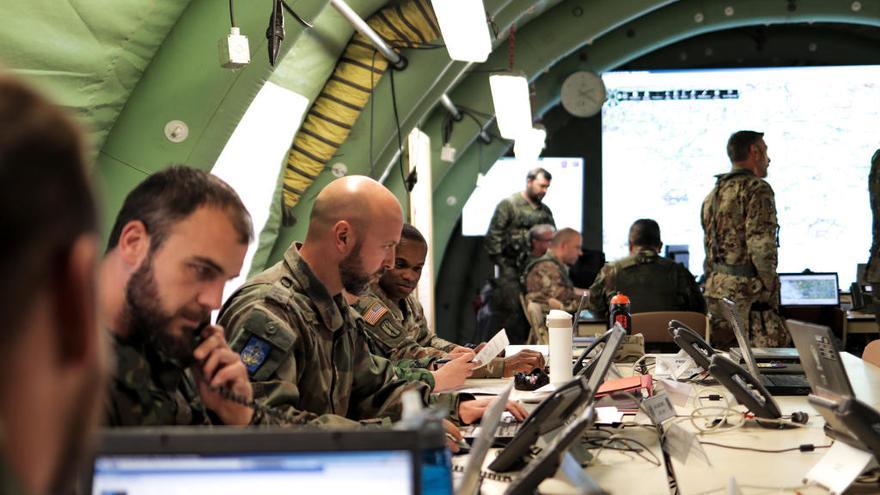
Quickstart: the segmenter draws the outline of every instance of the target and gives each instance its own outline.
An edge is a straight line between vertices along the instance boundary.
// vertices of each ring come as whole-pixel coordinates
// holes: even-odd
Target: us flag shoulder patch
[[[388,308],[381,304],[377,302],[372,305],[362,316],[365,321],[371,326],[375,326],[382,317],[388,312]]]

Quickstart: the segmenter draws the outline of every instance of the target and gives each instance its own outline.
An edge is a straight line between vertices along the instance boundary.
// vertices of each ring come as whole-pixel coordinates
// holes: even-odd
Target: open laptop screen
[[[839,304],[838,278],[837,273],[825,273],[791,274],[779,274],[781,285],[781,305],[786,306],[835,306]]]
[[[101,431],[98,450],[91,465],[90,486],[81,491],[95,495],[164,495],[209,493],[215,495],[314,493],[335,493],[425,495],[436,492],[422,487],[423,471],[422,454],[438,443],[444,449],[443,439],[408,430],[330,431],[299,431],[281,428],[269,428],[257,430],[214,428],[179,428],[136,428]],[[451,486],[436,493],[450,494]]]
[[[370,452],[278,453],[258,455],[219,455],[205,456],[183,455],[129,456],[100,456],[95,461],[92,493],[96,495],[179,494],[210,493],[214,495],[239,495],[243,493],[276,494],[287,494],[294,490],[299,493],[340,493],[413,494],[413,464],[411,451],[379,451]]]

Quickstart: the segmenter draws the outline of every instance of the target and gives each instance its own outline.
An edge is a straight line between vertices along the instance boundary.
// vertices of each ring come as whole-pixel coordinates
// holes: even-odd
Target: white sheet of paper
[[[610,407],[595,407],[596,415],[595,423],[609,425],[622,422],[624,413],[619,411],[617,407],[610,406]]]
[[[501,353],[509,344],[509,340],[505,329],[501,329],[484,347],[476,356],[474,360],[479,362],[481,367],[486,365]]]
[[[655,425],[661,424],[666,420],[675,416],[676,412],[674,407],[669,398],[668,394],[662,393],[646,399],[642,403],[643,408],[647,413]]]
[[[503,392],[505,388],[507,388],[509,382],[504,383],[492,383],[484,385],[474,386],[463,386],[455,389],[456,392],[461,393],[467,393],[477,395],[498,395]]]
[[[828,488],[835,493],[842,493],[866,468],[873,458],[871,453],[853,447],[843,442],[837,441],[819,461],[805,476],[805,480],[817,483]]]
[[[660,381],[673,404],[680,407],[685,407],[693,391],[693,386],[689,384],[666,379],[661,379]]]

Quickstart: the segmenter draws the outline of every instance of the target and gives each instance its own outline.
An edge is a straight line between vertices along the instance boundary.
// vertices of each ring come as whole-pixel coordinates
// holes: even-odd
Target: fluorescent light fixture
[[[444,42],[450,57],[453,60],[478,63],[486,61],[492,49],[490,36],[483,0],[432,0],[435,15],[438,21]]]
[[[533,128],[528,131],[521,134],[516,138],[514,146],[514,153],[516,158],[520,160],[537,160],[545,146],[546,136],[546,130],[541,127]]]
[[[497,122],[500,133],[503,138],[514,140],[518,138],[520,133],[527,132],[532,128],[532,120],[528,84],[525,76],[510,74],[494,74],[489,77],[490,85]]]

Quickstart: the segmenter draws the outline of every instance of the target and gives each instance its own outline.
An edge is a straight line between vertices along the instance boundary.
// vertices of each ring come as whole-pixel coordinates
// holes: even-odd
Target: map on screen
[[[602,76],[608,91],[608,100],[603,108],[603,191],[615,190],[618,194],[603,194],[603,243],[608,260],[627,255],[627,231],[634,219],[651,217],[659,222],[664,243],[689,246],[689,268],[696,276],[702,273],[704,254],[700,206],[716,181],[713,176],[730,170],[725,143],[732,132],[743,129],[765,132],[770,162],[768,181],[774,190],[780,227],[779,272],[799,272],[808,268],[815,272],[837,272],[845,288],[856,278],[856,264],[866,262],[871,242],[871,221],[867,185],[870,158],[880,145],[877,123],[880,118],[880,66],[854,66],[682,71],[609,72]]]

